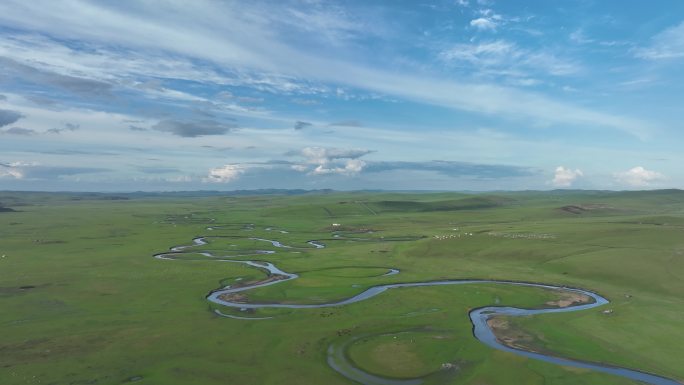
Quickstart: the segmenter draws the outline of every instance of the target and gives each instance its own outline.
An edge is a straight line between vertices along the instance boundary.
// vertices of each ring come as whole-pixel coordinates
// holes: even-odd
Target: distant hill
[[[4,205],[5,211],[11,211],[6,206],[18,207],[23,206],[48,205],[68,201],[109,201],[116,202],[140,199],[175,199],[198,198],[225,197],[254,196],[305,196],[306,194],[319,195],[333,193],[335,190],[325,189],[315,190],[293,189],[260,189],[256,190],[214,191],[182,191],[160,192],[122,192],[118,193],[108,192],[51,192],[29,191],[0,191],[0,199]]]
[[[491,208],[500,206],[513,201],[512,199],[498,196],[476,196],[459,199],[428,201],[406,201],[402,200],[393,201],[387,200],[368,203],[372,206],[378,211],[383,212],[391,211],[414,212],[443,211],[470,210]]]
[[[121,194],[117,194],[133,198],[140,197],[200,197],[223,196],[244,196],[267,195],[294,195],[331,193],[335,190],[327,189],[312,190],[298,189],[257,189],[253,190],[214,191],[189,191],[167,192],[136,192]]]

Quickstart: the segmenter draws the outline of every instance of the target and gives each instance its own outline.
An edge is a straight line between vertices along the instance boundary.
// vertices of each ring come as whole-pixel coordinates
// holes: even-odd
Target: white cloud
[[[615,173],[614,176],[619,183],[634,187],[644,187],[649,185],[652,183],[663,179],[664,177],[661,173],[654,171],[648,170],[641,166],[638,166],[624,172]]]
[[[204,179],[205,182],[224,183],[228,183],[234,181],[240,177],[245,171],[245,166],[238,164],[228,164],[223,166],[211,169],[209,171],[208,177]]]
[[[0,163],[0,178],[22,179],[26,178],[28,169],[32,167],[40,166],[40,163],[36,162],[15,161],[7,163]]]
[[[305,158],[303,164],[296,164],[290,167],[296,171],[307,172],[311,175],[324,175],[328,174],[353,175],[360,173],[365,167],[366,163],[358,158],[368,154],[373,151],[362,149],[346,149],[318,147],[305,147],[298,154]]]
[[[482,31],[487,30],[496,30],[497,26],[497,24],[493,19],[485,17],[479,17],[481,18],[474,19],[470,21],[470,26]]]
[[[0,178],[24,179],[24,174],[20,168],[14,167],[10,165],[4,165],[0,164]]]
[[[497,27],[510,21],[513,21],[517,19],[511,19],[505,18],[501,15],[495,13],[492,9],[487,8],[479,10],[480,17],[470,20],[470,26],[482,31],[495,31]],[[477,2],[481,5],[488,5],[488,3]]]
[[[364,149],[343,149],[337,148],[315,147],[306,147],[301,150],[301,155],[305,157],[308,163],[319,164],[324,164],[336,159],[342,159],[346,158],[355,159],[368,154],[372,151]]]
[[[365,168],[366,164],[363,160],[357,159],[349,159],[345,161],[343,166],[329,167],[323,165],[319,165],[309,174],[316,175],[334,174],[347,175],[354,175],[359,173]]]
[[[684,22],[682,22],[676,26],[667,29],[656,35],[652,39],[652,44],[648,47],[637,48],[633,51],[636,56],[641,58],[653,60],[666,59],[675,59],[684,57]]]
[[[0,169],[0,178],[5,178],[22,179],[24,178],[24,174],[20,170],[10,168],[12,169]]]
[[[551,182],[553,186],[560,187],[570,187],[574,183],[576,179],[584,175],[582,171],[578,169],[573,170],[570,168],[566,168],[562,166],[558,166],[555,171],[554,179]]]

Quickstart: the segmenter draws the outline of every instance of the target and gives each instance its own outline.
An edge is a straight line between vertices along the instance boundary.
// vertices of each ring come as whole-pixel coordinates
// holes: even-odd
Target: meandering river
[[[228,286],[211,292],[207,295],[207,299],[214,303],[228,307],[242,309],[278,308],[299,309],[321,308],[346,305],[370,299],[388,290],[415,287],[454,285],[493,284],[521,286],[556,290],[584,295],[591,298],[593,302],[568,306],[537,309],[529,309],[501,306],[489,306],[475,309],[468,313],[473,326],[473,335],[481,342],[493,348],[533,359],[569,367],[582,368],[610,374],[654,385],[682,385],[681,383],[664,377],[632,369],[559,357],[508,346],[499,341],[487,321],[496,316],[521,316],[589,310],[609,303],[608,299],[596,293],[583,289],[537,283],[480,279],[461,279],[398,283],[373,286],[354,296],[340,301],[320,304],[248,303],[231,300],[234,294],[299,278],[297,274],[285,272],[270,262],[264,261],[231,259],[231,258],[270,254],[274,252],[267,250],[256,250],[249,253],[230,256],[216,256],[209,251],[196,252],[187,249],[208,244],[210,236],[194,237],[192,245],[178,246],[172,247],[170,252],[156,254],[155,258],[172,260],[183,254],[196,254],[208,257],[215,261],[244,264],[266,271],[270,279],[247,285],[235,287]],[[328,362],[331,367],[349,379],[368,385],[415,385],[421,383],[421,379],[397,380],[373,375],[365,372],[349,363],[338,348],[331,346],[328,352]],[[302,249],[273,240],[253,237],[245,237],[252,240],[267,242],[278,248]],[[217,315],[239,319],[257,320],[271,318],[267,317],[254,318],[231,315],[216,310]],[[317,240],[311,240],[306,243],[316,249],[324,248],[325,244]],[[389,268],[385,275],[399,274],[399,269]]]

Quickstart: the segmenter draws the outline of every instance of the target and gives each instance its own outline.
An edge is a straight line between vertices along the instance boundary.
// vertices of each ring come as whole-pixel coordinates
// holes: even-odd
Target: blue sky
[[[98,191],[288,188],[474,190],[554,189],[559,188],[614,189],[684,188],[684,126],[684,1],[515,1],[473,0],[417,1],[252,1],[40,1],[6,0],[0,3],[0,189]]]

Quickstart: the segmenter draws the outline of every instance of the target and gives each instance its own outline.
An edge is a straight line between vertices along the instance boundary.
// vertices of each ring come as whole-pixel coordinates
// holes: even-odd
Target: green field
[[[282,270],[298,274],[300,278],[245,292],[250,302],[323,303],[349,298],[369,287],[385,283],[467,278],[527,281],[586,288],[609,298],[611,303],[599,309],[503,320],[524,346],[553,355],[638,369],[684,382],[684,191],[669,190],[646,192],[582,192],[572,191],[471,194],[326,193],[297,195],[217,196],[0,193],[0,203],[14,211],[0,209],[0,384],[274,384],[354,384],[327,365],[327,349],[340,346],[349,362],[363,371],[389,379],[422,378],[424,384],[638,384],[619,377],[540,362],[486,347],[472,336],[468,310],[487,305],[542,307],[558,293],[540,289],[490,284],[396,289],[352,305],[315,309],[272,309],[241,312],[207,302],[205,295],[221,286],[264,279],[264,271],[244,265],[214,261],[200,255],[185,254],[181,260],[160,260],[152,257],[201,235],[222,236],[195,250],[210,250],[216,255],[234,255],[269,249],[276,253],[240,258],[273,262]],[[227,314],[270,319],[246,320],[226,318],[213,313],[216,308]],[[249,237],[277,240],[295,248],[285,249]],[[328,247],[315,250],[305,242],[318,239]],[[400,274],[384,276],[390,267],[400,269]]]

